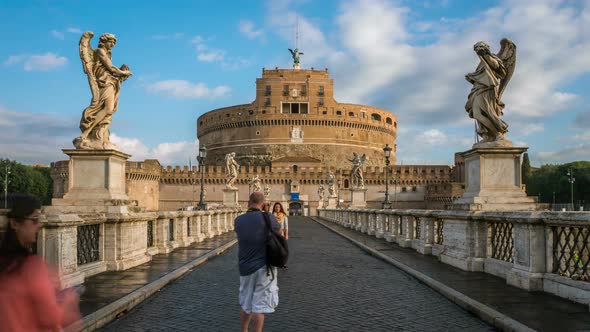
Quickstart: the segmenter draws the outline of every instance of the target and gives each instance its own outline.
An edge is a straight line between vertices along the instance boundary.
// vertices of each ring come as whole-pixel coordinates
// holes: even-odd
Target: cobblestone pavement
[[[462,309],[428,287],[392,266],[369,255],[343,238],[319,225],[310,219],[301,217],[291,217],[290,222],[290,244],[291,255],[288,270],[279,270],[280,301],[276,312],[266,316],[265,331],[488,331],[494,329]],[[103,331],[240,331],[238,296],[239,275],[237,269],[237,246],[222,255],[198,267],[184,277],[164,288],[124,317],[105,327]]]

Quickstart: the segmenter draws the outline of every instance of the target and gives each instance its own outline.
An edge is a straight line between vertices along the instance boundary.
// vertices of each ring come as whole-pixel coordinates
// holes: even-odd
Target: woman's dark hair
[[[276,205],[279,205],[280,209],[280,213],[281,212],[284,214],[286,214],[285,210],[283,208],[282,204],[279,202],[277,202],[273,204],[272,212],[273,212],[274,214]]]
[[[9,273],[18,270],[27,256],[31,255],[31,250],[25,247],[19,242],[15,231],[11,225],[10,220],[13,219],[18,223],[22,222],[36,210],[41,208],[41,202],[37,197],[26,194],[13,194],[8,197],[8,214],[7,212],[8,221],[4,235],[0,244],[0,274]]]

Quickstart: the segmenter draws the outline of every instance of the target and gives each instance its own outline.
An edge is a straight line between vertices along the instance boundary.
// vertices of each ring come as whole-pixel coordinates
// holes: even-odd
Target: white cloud
[[[47,71],[61,67],[67,64],[68,61],[66,57],[56,55],[56,54],[49,52],[42,55],[33,55],[29,57],[24,63],[24,67],[25,71]]]
[[[184,80],[163,80],[148,85],[147,88],[149,92],[162,94],[176,98],[185,98],[189,99],[206,98],[213,99],[226,97],[231,93],[231,88],[227,86],[218,86],[214,88],[209,88],[205,83],[194,83]]]
[[[590,160],[590,143],[582,143],[577,145],[561,148],[557,151],[545,151],[537,153],[535,157],[541,164],[561,163],[565,163],[575,161],[586,160]]]
[[[70,33],[73,33],[78,34],[83,32],[78,28],[74,27],[73,27],[69,27],[71,28],[67,28],[66,31]]]
[[[157,159],[161,165],[187,165],[190,157],[195,163],[195,157],[198,152],[198,141],[189,142],[191,141],[169,142],[161,143],[152,148],[147,147],[139,138],[128,138],[119,136],[113,132],[110,137],[112,141],[121,151],[132,154],[132,160]]]
[[[245,20],[243,20],[239,22],[238,28],[240,32],[241,33],[245,36],[250,39],[255,39],[263,36],[263,29],[257,29],[255,28],[255,24],[251,21]]]
[[[14,55],[10,56],[4,63],[6,65],[14,65],[19,63],[23,63],[23,69],[26,71],[48,71],[62,67],[67,64],[68,60],[65,57],[54,54],[54,53],[49,52],[41,55]]]
[[[59,31],[55,30],[52,30],[51,33],[52,36],[58,39],[63,40],[65,39],[65,37],[63,33]]]
[[[527,123],[525,124],[520,126],[519,131],[520,136],[528,136],[538,132],[542,132],[545,128],[543,123]]]
[[[199,35],[196,36],[191,39],[192,44],[193,43],[197,43],[195,44],[202,43],[204,41],[203,37]]]
[[[197,59],[200,61],[207,62],[211,62],[222,61],[224,58],[224,52],[221,50],[210,50],[212,51],[204,52],[199,52],[197,55]]]

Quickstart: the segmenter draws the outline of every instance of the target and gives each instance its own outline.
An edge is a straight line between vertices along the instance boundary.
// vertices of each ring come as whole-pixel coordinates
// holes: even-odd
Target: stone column
[[[462,218],[455,218],[448,216],[444,216],[444,227],[443,231],[444,237],[444,250],[439,257],[442,262],[459,268],[468,271],[483,271],[486,254],[487,244],[487,232],[485,222],[477,222],[466,218],[465,212],[463,212]]]

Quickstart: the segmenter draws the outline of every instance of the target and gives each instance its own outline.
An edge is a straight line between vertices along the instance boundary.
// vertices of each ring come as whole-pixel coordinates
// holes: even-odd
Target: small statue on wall
[[[355,188],[360,188],[360,189],[364,188],[364,180],[362,168],[366,160],[366,155],[359,156],[359,154],[353,151],[354,157],[351,161],[352,162],[351,177],[351,182]]]
[[[332,171],[328,171],[328,178],[327,180],[329,197],[336,197],[335,181],[335,177]]]
[[[266,184],[264,186],[264,195],[267,200],[268,198],[268,197],[270,193],[271,189],[270,185]]]
[[[320,207],[323,206],[325,191],[325,189],[322,183],[318,187],[318,191],[319,201]]]
[[[235,152],[231,152],[231,153],[226,154],[225,158],[226,166],[226,187],[230,189],[237,189],[234,185],[239,173],[239,170],[240,166],[235,159]]]
[[[255,175],[250,182],[250,183],[253,187],[253,192],[258,192],[262,191],[261,184],[261,180],[259,176],[260,175]]]

